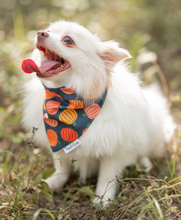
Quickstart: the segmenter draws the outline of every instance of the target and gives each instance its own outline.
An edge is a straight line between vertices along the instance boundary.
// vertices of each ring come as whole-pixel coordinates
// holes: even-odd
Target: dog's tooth
[[[65,64],[61,64],[60,68],[61,66],[61,68],[65,67]]]
[[[45,49],[45,53],[48,54],[52,53],[47,49]]]

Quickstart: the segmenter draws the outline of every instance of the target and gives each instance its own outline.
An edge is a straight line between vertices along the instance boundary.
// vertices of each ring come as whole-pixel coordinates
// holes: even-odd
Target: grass
[[[171,101],[171,109],[174,116],[178,123],[178,127],[175,132],[172,142],[166,147],[167,153],[164,158],[152,160],[154,167],[149,175],[145,174],[145,169],[137,164],[126,169],[124,173],[124,178],[121,180],[116,177],[114,181],[109,184],[107,190],[116,182],[118,189],[116,199],[110,202],[108,206],[104,208],[102,205],[93,205],[92,202],[96,185],[96,177],[88,179],[84,185],[78,178],[78,174],[73,172],[68,182],[62,190],[58,193],[53,194],[44,180],[54,173],[55,170],[49,152],[42,148],[34,145],[33,138],[36,131],[35,127],[31,133],[25,133],[22,129],[20,122],[21,108],[19,101],[19,96],[17,99],[10,95],[9,107],[4,106],[0,107],[0,204],[0,220],[13,219],[13,220],[44,219],[91,219],[95,220],[114,219],[140,219],[151,220],[156,219],[165,220],[181,218],[181,169],[181,165],[180,161],[181,155],[180,145],[181,141],[181,118],[179,110],[181,99],[178,99],[178,93],[172,93],[169,97]],[[5,92],[4,99],[7,99]]]
[[[138,165],[127,168],[124,173],[124,179],[119,179],[115,177],[116,184],[118,185],[118,191],[116,199],[110,202],[108,206],[104,208],[102,205],[94,205],[90,202],[94,196],[96,178],[88,179],[86,183],[82,184],[77,177],[77,173],[72,173],[71,178],[63,189],[59,193],[53,194],[44,181],[47,178],[55,171],[52,166],[52,162],[49,153],[33,144],[33,135],[35,131],[31,135],[22,133],[20,126],[18,131],[16,127],[17,123],[7,119],[12,117],[11,113],[7,117],[3,124],[4,132],[4,137],[1,138],[0,175],[0,219],[34,219],[102,219],[151,219],[149,220],[158,219],[162,220],[167,219],[179,219],[181,216],[180,206],[181,208],[181,185],[180,162],[181,153],[179,149],[180,143],[180,134],[179,125],[172,142],[167,148],[167,157],[153,160],[154,168],[149,175],[145,174],[144,168]],[[111,182],[107,189],[115,183]],[[7,137],[6,131],[10,132]]]
[[[51,219],[91,219],[95,220],[114,219],[126,219],[130,220],[139,219],[152,220],[158,219],[162,220],[177,219],[181,219],[181,197],[181,166],[180,162],[181,154],[180,146],[181,140],[181,117],[180,110],[181,102],[180,93],[176,92],[170,93],[169,99],[171,103],[171,111],[178,123],[178,127],[176,131],[172,142],[167,147],[167,153],[165,158],[157,159],[153,160],[154,167],[149,175],[145,174],[144,169],[137,164],[126,169],[124,173],[124,178],[121,180],[116,177],[114,183],[110,182],[109,187],[116,182],[118,189],[116,199],[110,202],[108,206],[104,208],[102,205],[94,205],[90,202],[93,198],[96,185],[96,178],[94,177],[87,180],[85,184],[81,183],[78,178],[77,173],[73,172],[68,182],[62,190],[58,193],[53,194],[43,179],[48,178],[54,171],[53,164],[49,152],[42,148],[33,144],[33,136],[36,129],[30,134],[23,131],[20,123],[22,109],[20,102],[21,97],[15,97],[16,88],[13,87],[14,81],[20,80],[18,75],[14,76],[15,65],[17,61],[9,57],[8,68],[12,69],[13,77],[7,76],[5,71],[3,80],[5,82],[0,89],[1,94],[0,99],[1,103],[5,103],[0,109],[0,220]],[[26,48],[28,44],[22,46]]]

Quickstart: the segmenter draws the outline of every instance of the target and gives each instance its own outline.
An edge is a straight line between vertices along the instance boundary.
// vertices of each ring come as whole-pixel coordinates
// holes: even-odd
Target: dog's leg
[[[96,193],[97,197],[92,201],[95,203],[100,203],[101,199],[102,200],[104,205],[108,202],[108,199],[114,199],[116,191],[117,186],[116,175],[120,175],[123,169],[123,167],[119,166],[121,164],[114,158],[109,157],[105,157],[101,159],[100,164],[99,175],[97,184]]]
[[[149,158],[150,157],[144,156],[140,158],[139,161],[140,165],[144,165],[146,169],[146,171],[145,169],[146,173],[149,173],[150,171],[153,167],[153,166]]]
[[[56,169],[55,173],[49,178],[46,181],[46,182],[49,186],[52,191],[56,191],[63,187],[65,183],[66,183],[69,177],[69,176],[71,165],[68,160],[62,160],[60,157],[59,153],[57,152],[58,153],[53,153],[54,165],[54,166]]]

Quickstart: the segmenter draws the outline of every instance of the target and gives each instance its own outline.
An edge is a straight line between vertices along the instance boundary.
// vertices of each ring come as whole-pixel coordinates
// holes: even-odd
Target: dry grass
[[[165,158],[154,160],[154,168],[148,176],[144,172],[144,168],[137,165],[126,169],[124,175],[124,179],[121,180],[115,177],[119,186],[117,197],[114,201],[110,201],[110,204],[104,209],[102,205],[96,206],[91,203],[94,193],[96,181],[96,177],[87,180],[85,184],[81,183],[78,178],[77,173],[72,173],[71,178],[63,189],[59,193],[53,194],[43,180],[47,178],[53,173],[51,158],[48,153],[33,144],[33,135],[24,134],[15,116],[19,111],[19,107],[15,101],[14,107],[11,111],[7,109],[5,113],[6,117],[2,120],[1,133],[3,135],[0,140],[1,147],[0,162],[0,215],[1,219],[91,219],[146,219],[181,219],[181,213],[180,209],[181,205],[180,194],[181,196],[181,174],[180,170],[181,166],[180,162],[181,154],[180,146],[181,130],[181,126],[179,125],[176,131],[172,142],[167,147],[167,154]],[[180,114],[177,101],[172,101],[173,112],[178,123],[180,123]]]

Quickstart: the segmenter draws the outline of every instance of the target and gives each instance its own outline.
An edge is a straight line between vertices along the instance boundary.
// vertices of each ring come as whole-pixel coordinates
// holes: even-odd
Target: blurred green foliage
[[[98,34],[102,40],[115,40],[119,42],[121,46],[129,50],[133,58],[130,63],[133,71],[145,71],[149,65],[143,65],[137,62],[137,58],[140,50],[144,47],[158,55],[158,62],[162,69],[172,89],[179,89],[181,86],[180,65],[181,51],[180,25],[181,15],[181,0],[146,0],[148,1],[141,0],[86,0],[41,0],[37,1],[33,0],[0,0],[0,88],[0,106],[8,106],[11,102],[8,98],[18,99],[17,91],[22,83],[23,73],[21,70],[21,62],[33,49],[33,41],[37,31],[48,26],[49,22],[53,22],[60,19],[64,19],[77,22],[89,29],[93,33]]]

